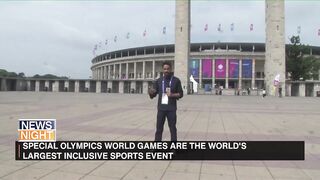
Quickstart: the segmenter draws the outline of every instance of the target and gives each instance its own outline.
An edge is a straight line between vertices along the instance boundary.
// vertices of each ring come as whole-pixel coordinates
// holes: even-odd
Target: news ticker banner
[[[181,141],[175,142],[133,141],[67,141],[45,142],[22,142],[16,141],[15,146],[15,156],[16,160],[305,160],[305,141]]]

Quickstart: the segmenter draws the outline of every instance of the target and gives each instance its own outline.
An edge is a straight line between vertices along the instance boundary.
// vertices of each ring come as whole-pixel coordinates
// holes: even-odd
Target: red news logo
[[[18,134],[18,141],[22,142],[43,141],[56,141],[56,119],[19,119]]]

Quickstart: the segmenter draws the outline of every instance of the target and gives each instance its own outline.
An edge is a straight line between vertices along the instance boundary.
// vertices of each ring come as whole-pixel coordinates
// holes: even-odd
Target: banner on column
[[[191,75],[195,78],[199,78],[199,60],[197,59],[191,59],[193,60],[189,61],[189,76]]]
[[[252,60],[250,59],[243,59],[242,62],[242,78],[252,78]]]
[[[229,78],[238,78],[239,76],[239,60],[235,59],[229,59]]]
[[[212,59],[202,59],[202,78],[212,78]]]
[[[226,63],[225,59],[216,59],[215,62],[215,77],[218,78],[225,78],[226,76]]]

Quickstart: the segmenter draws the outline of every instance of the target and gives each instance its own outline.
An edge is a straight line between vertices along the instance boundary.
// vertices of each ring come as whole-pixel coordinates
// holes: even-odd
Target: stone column
[[[112,93],[112,81],[108,81],[107,84],[107,89],[109,89],[110,87]]]
[[[1,91],[7,91],[7,85],[6,80],[7,79],[3,78],[1,80]],[[38,87],[39,87],[39,81],[38,83]],[[39,89],[40,88],[38,88],[38,89]]]
[[[122,67],[120,66],[122,66],[120,62],[119,67],[119,79],[122,79]]]
[[[64,90],[65,90],[66,86],[69,92],[69,81],[67,80],[65,80],[64,85]]]
[[[85,81],[85,89],[87,89],[87,92],[90,92],[90,81]]]
[[[75,92],[78,93],[80,89],[80,87],[79,80],[76,80],[75,83]]]
[[[46,88],[48,92],[49,90],[49,81],[47,79],[45,82],[45,90]]]
[[[101,93],[101,81],[96,81],[96,93]]]
[[[113,79],[116,79],[116,64],[113,64]]]
[[[215,88],[215,59],[212,59],[212,89]]]
[[[145,66],[146,62],[144,61],[143,61],[142,74],[142,79],[145,79]]]
[[[108,65],[108,79],[111,79],[111,65]]]
[[[103,65],[101,68],[101,80],[104,79],[105,73],[104,74],[105,70],[105,67]]]
[[[105,66],[103,66],[103,72],[102,79],[106,79],[106,74],[107,76],[106,71],[107,73],[107,67]]]
[[[100,71],[100,80],[102,80],[104,75],[104,66],[101,66]]]
[[[138,63],[134,62],[134,78],[132,79],[137,79],[136,68],[137,70],[137,64]]]
[[[105,67],[106,72],[105,70],[105,79],[106,81],[109,77],[109,66],[107,64]]]
[[[228,89],[229,77],[229,59],[226,59],[226,74],[225,85],[225,89]]]
[[[126,79],[129,79],[129,65],[130,64],[126,63]]]
[[[136,91],[136,81],[131,81],[131,87],[130,91],[131,93],[131,89],[135,89],[133,90]]]
[[[243,60],[239,59],[239,77],[238,88],[242,89],[242,61]]]
[[[152,63],[153,63],[152,66],[152,78],[155,79],[155,60],[153,60]]]
[[[55,81],[54,81],[52,89],[53,92],[59,92],[59,81],[57,80]]]
[[[199,62],[199,88],[202,89],[203,89],[202,86],[203,82],[202,84],[202,59],[200,59]]]
[[[24,80],[18,79],[17,78],[15,85],[16,83],[16,87],[15,91],[23,91],[24,89],[25,84],[24,86],[25,83]]]
[[[143,94],[148,94],[148,82],[147,81],[143,81]]]
[[[255,61],[257,60],[253,59],[252,60],[252,77],[251,88],[252,90],[255,86],[255,78],[256,80],[255,75]]]
[[[122,94],[124,93],[124,81],[119,81],[119,93]]]
[[[188,74],[188,62],[189,58],[190,42],[190,0],[176,0],[175,27],[175,62],[174,60],[175,66],[175,76],[176,76],[181,80],[181,84],[185,95],[187,93],[189,81]]]
[[[31,91],[31,80],[27,80],[27,91]]]
[[[265,11],[266,19],[265,17],[266,23],[266,41],[265,64],[265,81],[267,93],[270,95],[274,95],[276,94],[274,86],[274,79],[277,74],[281,75],[280,76],[280,81],[283,85],[285,81],[285,11],[284,0],[265,0],[266,13]]]
[[[100,79],[101,81],[104,77],[104,66],[101,66]]]
[[[287,83],[286,82],[285,93],[286,91],[285,96],[291,96],[291,82]]]
[[[320,91],[320,83],[314,83],[314,87],[313,91],[314,93],[314,97],[318,96],[317,95],[317,91]]]
[[[305,97],[305,82],[300,82],[299,85],[299,96],[304,97]]]

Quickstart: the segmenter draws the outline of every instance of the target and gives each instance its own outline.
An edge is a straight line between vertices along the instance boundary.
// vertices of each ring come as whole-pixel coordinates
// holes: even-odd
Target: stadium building
[[[265,85],[264,81],[265,47],[265,43],[192,43],[190,46],[190,57],[188,61],[188,77],[191,81],[188,88],[189,92],[206,93],[215,93],[217,89],[222,88],[224,94],[233,94],[239,92],[246,95],[248,87],[253,94],[258,93]],[[119,93],[147,93],[148,88],[152,86],[152,82],[161,75],[163,61],[168,61],[172,63],[174,73],[174,54],[175,49],[173,44],[168,45],[162,45],[141,47],[119,50],[102,54],[95,57],[92,61],[92,79],[101,81],[101,88],[108,92]],[[294,82],[290,82],[287,78],[286,83],[282,82],[282,85],[285,90],[285,95],[290,96],[315,96],[316,92],[320,90],[318,81]],[[311,46],[309,54],[320,57],[320,47]]]
[[[161,76],[162,64],[165,60],[172,63],[173,72],[175,71],[174,62],[175,49],[173,44],[165,45],[149,46],[125,49],[109,52],[97,56],[92,60],[92,77],[89,79],[59,79],[37,78],[20,78],[0,77],[0,91],[26,91],[69,92],[118,93],[140,93],[147,94],[148,88],[152,85],[154,80]],[[192,43],[190,46],[190,57],[187,62],[188,72],[188,78],[191,79],[187,88],[190,93],[197,94],[216,94],[217,90],[222,89],[222,95],[247,95],[247,89],[250,88],[250,95],[261,95],[261,90],[265,85],[265,43]],[[307,96],[311,97],[320,96],[320,80],[289,81],[288,77],[286,81],[281,83],[285,96]],[[310,46],[309,54],[319,58],[320,56],[320,47]],[[274,92],[270,92],[270,94],[278,95],[275,87]]]

